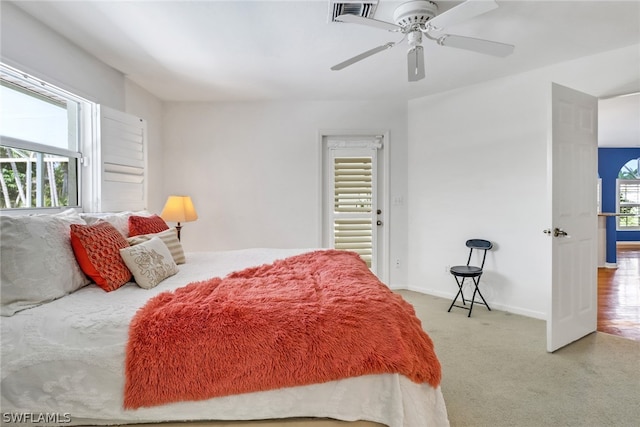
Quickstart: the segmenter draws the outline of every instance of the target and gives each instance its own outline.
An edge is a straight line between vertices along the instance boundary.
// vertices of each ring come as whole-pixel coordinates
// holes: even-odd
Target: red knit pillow
[[[102,221],[92,225],[85,225],[71,224],[70,229],[71,244],[76,258],[83,272],[88,276],[99,286],[107,292],[115,290],[131,280],[132,275],[121,257],[119,249],[129,247],[128,242],[116,228],[107,222]]]
[[[153,215],[148,217],[142,216],[137,216],[131,215],[128,220],[129,230],[129,237],[145,234],[149,234],[158,233],[169,229],[169,227],[163,219],[157,215]]]

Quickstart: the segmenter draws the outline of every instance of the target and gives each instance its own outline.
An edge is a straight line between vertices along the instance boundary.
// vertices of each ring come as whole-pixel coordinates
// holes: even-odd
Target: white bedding
[[[7,414],[69,414],[72,424],[106,424],[169,421],[204,420],[242,420],[299,417],[329,417],[347,421],[366,420],[382,423],[393,427],[448,426],[447,413],[440,388],[435,389],[427,384],[417,384],[400,375],[390,374],[365,376],[320,384],[224,397],[194,402],[184,402],[135,410],[123,410],[124,362],[129,323],[136,311],[151,297],[161,292],[177,288],[191,282],[221,276],[246,267],[266,263],[302,252],[297,250],[249,249],[225,252],[189,253],[186,264],[180,265],[180,271],[151,290],[145,290],[132,283],[108,294],[95,285],[89,285],[61,299],[1,319],[1,410],[4,420]]]

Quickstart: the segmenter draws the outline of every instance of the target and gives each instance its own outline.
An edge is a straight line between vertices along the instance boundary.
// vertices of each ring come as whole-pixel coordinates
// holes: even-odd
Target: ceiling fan
[[[469,0],[437,16],[437,4],[428,0],[412,0],[397,6],[393,16],[394,23],[359,16],[352,14],[345,14],[335,17],[337,21],[365,25],[405,35],[399,42],[390,42],[364,52],[356,56],[331,67],[331,70],[340,70],[373,55],[391,48],[407,39],[409,48],[407,56],[408,64],[408,81],[417,81],[425,78],[424,55],[422,44],[423,36],[443,46],[459,48],[500,57],[505,57],[512,53],[514,49],[513,45],[487,40],[444,33],[445,28],[495,9],[499,6],[494,0]]]

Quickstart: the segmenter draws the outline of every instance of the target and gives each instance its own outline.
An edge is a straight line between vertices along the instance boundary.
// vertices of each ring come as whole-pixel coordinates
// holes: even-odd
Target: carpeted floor
[[[450,301],[409,291],[399,291],[416,309],[425,329],[434,340],[436,352],[443,366],[442,388],[452,427],[489,427],[630,427],[640,426],[640,342],[596,332],[552,354],[546,352],[546,324],[542,321],[498,311],[488,311],[482,306],[476,306],[470,319],[465,310],[455,309],[447,313]],[[175,426],[260,427],[351,427],[376,425],[367,422],[350,423],[327,420],[310,421],[298,419],[285,421],[223,422],[176,424],[159,424],[163,427]]]
[[[443,366],[442,388],[452,426],[533,426],[576,426],[587,427],[640,425],[640,342],[596,332],[552,354],[546,352],[546,323],[542,321],[498,311],[488,311],[484,306],[476,306],[470,319],[467,311],[454,308],[451,313],[447,313],[449,301],[408,291],[399,292],[414,305],[425,329],[434,341],[437,354]]]

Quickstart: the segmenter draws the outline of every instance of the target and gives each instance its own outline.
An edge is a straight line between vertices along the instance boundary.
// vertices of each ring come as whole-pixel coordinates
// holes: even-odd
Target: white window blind
[[[372,157],[338,157],[334,159],[334,210],[337,212],[371,212],[372,208]]]
[[[372,157],[334,157],[334,247],[338,249],[356,251],[363,259],[371,268],[373,249],[373,233],[372,216],[373,204]]]
[[[100,165],[99,194],[97,211],[145,210],[147,204],[146,177],[147,162],[146,143],[146,121],[135,116],[102,106],[100,106]]]

